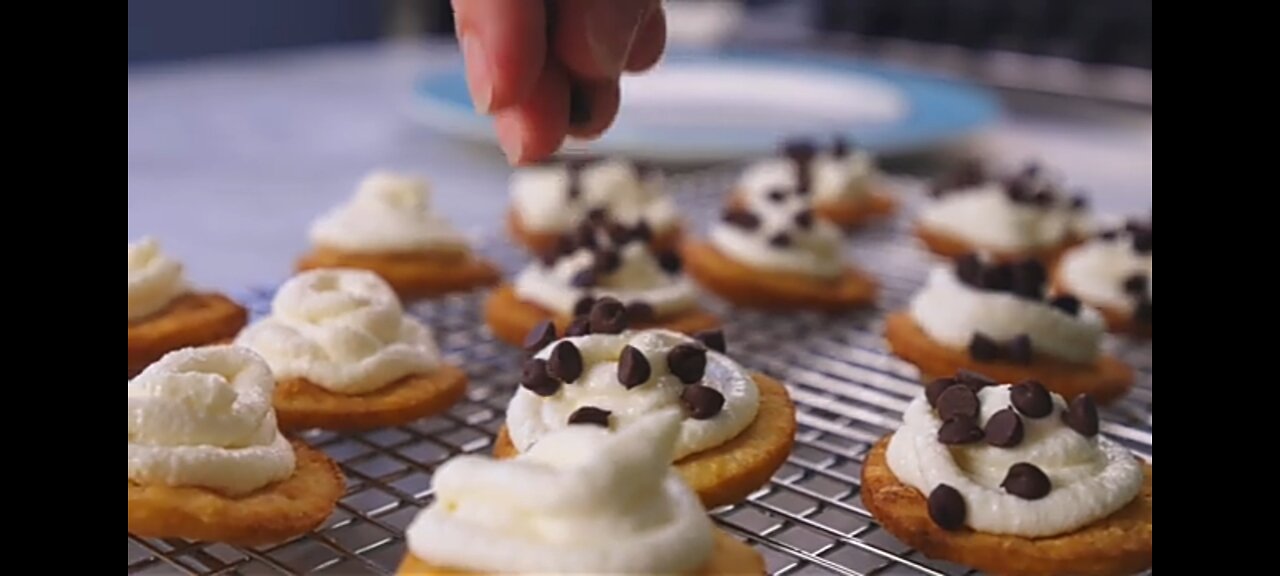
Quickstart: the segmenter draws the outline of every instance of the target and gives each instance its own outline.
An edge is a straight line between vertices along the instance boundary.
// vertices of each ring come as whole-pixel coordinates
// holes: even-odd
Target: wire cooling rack
[[[888,354],[880,334],[885,312],[902,307],[922,282],[931,260],[910,237],[908,220],[903,218],[860,233],[850,241],[854,260],[880,278],[886,290],[877,310],[834,317],[804,314],[779,315],[729,309],[709,301],[726,320],[731,354],[747,365],[786,381],[797,404],[800,427],[794,454],[769,485],[742,504],[714,512],[723,528],[757,547],[765,555],[771,575],[906,575],[955,576],[975,574],[966,568],[928,559],[904,546],[877,525],[860,501],[861,462],[874,442],[896,429],[907,403],[919,390],[916,369]],[[405,553],[403,529],[431,499],[431,474],[441,463],[458,454],[489,451],[520,372],[520,353],[493,340],[482,324],[480,295],[467,295],[411,306],[412,312],[433,326],[451,361],[468,368],[472,384],[466,399],[445,415],[403,427],[360,434],[310,433],[303,439],[334,457],[347,475],[348,489],[335,514],[316,532],[279,546],[252,548],[128,537],[128,574],[392,574]],[[1105,412],[1104,433],[1145,458],[1152,457],[1151,347],[1115,340],[1108,345],[1139,370],[1139,384],[1128,398]],[[693,222],[705,222],[717,212],[720,198],[730,181],[728,173],[720,171],[672,178],[671,187]],[[524,256],[497,237],[483,243],[484,251],[511,272],[523,265]],[[267,312],[272,290],[254,290],[242,298],[256,316]],[[903,190],[909,205],[916,199],[912,190]]]

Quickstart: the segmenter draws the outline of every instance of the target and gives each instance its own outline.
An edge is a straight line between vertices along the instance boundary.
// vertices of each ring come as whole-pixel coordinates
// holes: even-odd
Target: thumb
[[[551,41],[555,55],[575,77],[598,80],[616,79],[622,74],[642,25],[647,21],[651,12],[660,8],[660,0],[548,0],[556,5]]]

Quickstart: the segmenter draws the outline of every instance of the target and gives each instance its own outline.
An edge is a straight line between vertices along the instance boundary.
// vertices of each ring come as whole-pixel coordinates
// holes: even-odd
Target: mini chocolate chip
[[[930,517],[937,526],[948,531],[958,531],[964,528],[967,517],[967,505],[962,495],[954,488],[945,484],[940,484],[929,495],[927,508]]]
[[[1071,316],[1077,316],[1080,312],[1082,308],[1082,302],[1076,297],[1068,295],[1062,295],[1053,298],[1050,302],[1051,306]]]
[[[980,284],[983,289],[990,291],[1003,292],[1007,292],[1011,290],[1013,286],[1013,267],[1007,264],[996,264],[984,268],[982,272]]]
[[[794,221],[797,227],[802,230],[807,230],[813,227],[815,220],[813,210],[806,209],[796,214]]]
[[[853,147],[852,143],[846,138],[842,136],[836,136],[833,140],[832,155],[837,158],[843,158],[849,155]]]
[[[1044,208],[1052,206],[1055,202],[1056,198],[1052,191],[1047,189],[1042,189],[1034,194],[1031,199],[1032,204]]]
[[[932,408],[938,408],[938,400],[947,389],[953,386],[961,385],[957,379],[953,378],[942,378],[933,381],[927,385],[925,389],[926,393],[926,398]]]
[[[573,310],[573,315],[576,317],[589,315],[597,300],[593,296],[587,295],[579,299],[575,304]]]
[[[771,202],[776,203],[781,203],[785,201],[788,195],[787,191],[780,189],[775,189],[768,192],[767,197]]]
[[[1022,334],[1010,341],[1005,352],[1006,359],[1015,364],[1024,365],[1030,365],[1034,358],[1032,341],[1029,335]]]
[[[1043,299],[1044,289],[1048,277],[1044,264],[1034,260],[1028,260],[1012,267],[1012,288],[1014,293],[1025,298],[1039,300]]]
[[[1054,405],[1051,394],[1042,383],[1032,380],[1027,380],[1011,387],[1010,397],[1013,405],[1024,416],[1035,419],[1045,418],[1053,413]]]
[[[779,248],[786,248],[792,245],[792,240],[790,236],[784,232],[780,232],[769,239],[769,244],[774,247]]]
[[[986,435],[975,419],[964,417],[959,417],[945,421],[939,429],[937,438],[940,443],[947,445],[965,445],[982,441]]]
[[[673,275],[680,273],[683,267],[682,260],[677,252],[671,251],[665,251],[660,253],[656,256],[659,266],[667,273]]]
[[[1083,211],[1088,209],[1090,205],[1090,199],[1085,193],[1079,193],[1071,198],[1070,205],[1073,210],[1078,211]]]
[[[983,288],[982,284],[984,265],[980,257],[976,254],[968,254],[959,258],[956,263],[956,271],[957,277],[965,284],[977,288]]]
[[[937,404],[937,411],[941,420],[949,420],[961,417],[971,419],[976,419],[980,411],[980,400],[974,391],[966,386],[951,386],[938,397]]]
[[[717,390],[701,385],[686,386],[681,395],[681,402],[689,416],[695,420],[708,420],[719,414],[723,409],[725,402],[725,397]]]
[[[597,334],[619,334],[627,330],[629,325],[626,308],[619,300],[606,297],[598,300],[590,311],[591,331]]]
[[[707,366],[707,350],[698,345],[684,344],[675,347],[668,352],[667,361],[670,372],[685,384],[694,384],[702,380],[705,375]]]
[[[1012,407],[998,412],[990,418],[986,426],[985,435],[986,443],[992,446],[1003,448],[1013,448],[1021,444],[1025,436],[1024,423]]]
[[[648,360],[641,351],[631,346],[626,346],[621,353],[618,365],[618,381],[629,390],[641,386],[648,382],[652,374],[652,369]]]
[[[606,225],[606,232],[611,242],[615,245],[621,246],[627,243],[631,237],[631,229],[616,222]]]
[[[568,200],[573,201],[579,199],[582,195],[582,190],[580,182],[576,175],[570,177],[566,192]]]
[[[1015,178],[1005,182],[1005,195],[1013,202],[1019,204],[1028,204],[1033,203],[1035,192],[1030,183],[1021,178]]]
[[[548,362],[540,359],[531,359],[524,364],[520,385],[539,396],[546,397],[554,396],[562,384],[550,375]]]
[[[961,383],[967,386],[976,393],[987,387],[997,386],[998,382],[979,373],[967,370],[961,370],[956,373],[956,379]]]
[[[1108,242],[1117,240],[1120,236],[1120,231],[1116,230],[1106,230],[1101,232],[1097,235],[1099,239]]]
[[[1151,227],[1149,223],[1135,218],[1127,219],[1123,228],[1131,234],[1151,233]]]
[[[1019,463],[1012,466],[1001,486],[1008,493],[1023,499],[1033,501],[1042,499],[1050,494],[1052,490],[1052,483],[1048,476],[1040,469],[1033,464],[1025,463]]]
[[[591,334],[590,323],[589,317],[585,316],[580,316],[573,321],[565,331],[565,337],[577,337],[586,336]]]
[[[1139,273],[1126,278],[1123,283],[1123,288],[1126,294],[1133,296],[1140,296],[1146,293],[1148,285],[1148,276]]]
[[[525,351],[531,354],[537,353],[558,339],[555,324],[548,320],[540,323],[527,335],[523,343],[523,347]]]
[[[606,428],[610,428],[610,419],[613,412],[589,406],[580,408],[573,413],[569,418],[568,425],[592,425]]]
[[[723,354],[727,353],[727,342],[723,330],[710,330],[696,333],[693,337],[700,342],[710,350]]]
[[[617,252],[610,250],[601,250],[595,254],[593,268],[598,276],[606,276],[618,270],[621,265],[621,258]]]
[[[975,333],[972,338],[968,348],[969,355],[974,360],[980,362],[994,362],[999,360],[1002,352],[1001,347],[996,341],[985,335],[980,333]]]
[[[654,234],[652,229],[648,223],[642,220],[630,229],[629,240],[632,241],[637,241],[647,243],[653,240]]]
[[[811,193],[813,174],[810,160],[802,160],[796,159],[794,168],[796,172],[797,185],[796,188],[796,193],[802,197],[807,196]]]
[[[565,383],[574,383],[582,376],[584,369],[584,362],[580,350],[571,342],[562,342],[553,348],[548,361],[548,370],[549,374]]]
[[[723,221],[729,224],[743,229],[749,231],[754,231],[760,227],[761,221],[759,217],[747,210],[734,208],[726,210],[722,216]]]
[[[571,279],[571,285],[578,288],[589,288],[594,287],[597,283],[597,273],[592,269],[588,268],[577,272]]]
[[[817,155],[817,146],[813,141],[805,139],[793,139],[785,142],[782,147],[782,151],[785,156],[791,159],[796,160],[809,161]]]
[[[579,248],[593,249],[598,246],[597,239],[597,227],[590,222],[584,222],[575,230],[574,237],[575,246]]]
[[[608,219],[608,213],[606,209],[602,208],[594,208],[587,213],[587,220],[594,224],[600,225],[606,223]]]
[[[647,303],[638,301],[631,303],[626,306],[626,313],[629,324],[639,324],[651,322],[655,319],[656,313],[653,307]]]
[[[1150,231],[1143,231],[1145,232],[1136,233],[1133,237],[1133,250],[1140,254],[1148,254],[1152,253],[1152,235]]]
[[[1094,437],[1100,433],[1100,423],[1097,405],[1089,395],[1081,395],[1073,399],[1063,417],[1065,424],[1084,437]]]
[[[1152,326],[1152,301],[1148,298],[1144,297],[1139,299],[1135,307],[1134,318],[1138,323],[1147,326]]]

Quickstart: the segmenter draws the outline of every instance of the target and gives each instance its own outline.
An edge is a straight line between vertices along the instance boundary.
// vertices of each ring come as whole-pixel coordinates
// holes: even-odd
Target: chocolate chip
[[[984,266],[980,257],[975,254],[968,254],[959,258],[956,263],[956,269],[957,277],[965,284],[977,288],[982,288]]]
[[[1148,254],[1152,253],[1152,235],[1150,231],[1145,231],[1140,233],[1136,233],[1133,237],[1133,250],[1140,254]]]
[[[597,282],[597,273],[592,269],[588,268],[577,272],[571,279],[571,285],[578,288],[590,288],[596,286]]]
[[[748,231],[753,231],[759,228],[761,224],[760,218],[751,212],[744,209],[731,208],[725,211],[722,216],[723,222]]]
[[[996,341],[985,335],[980,333],[975,333],[972,338],[968,348],[969,355],[974,360],[980,362],[994,362],[999,360],[1002,352],[1001,347]]]
[[[727,353],[727,342],[723,330],[710,330],[696,333],[693,337],[700,342],[710,350],[723,354]]]
[[[1022,421],[1014,409],[1010,408],[998,412],[988,421],[985,432],[986,443],[992,446],[1003,448],[1013,448],[1021,444],[1025,436],[1025,429]]]
[[[598,225],[605,224],[608,220],[608,213],[606,209],[602,208],[594,208],[587,213],[587,220],[591,223]]]
[[[1150,224],[1139,219],[1133,218],[1126,220],[1124,230],[1134,235],[1151,232],[1151,228]]]
[[[852,143],[846,138],[842,136],[836,136],[833,140],[833,144],[832,153],[835,158],[843,158],[849,155],[853,147]]]
[[[942,378],[933,381],[926,386],[925,390],[927,399],[931,407],[938,408],[938,400],[947,389],[953,386],[961,385],[957,379],[953,378]]]
[[[629,241],[636,241],[646,243],[651,242],[654,236],[653,230],[648,223],[642,220],[632,227],[629,234]]]
[[[557,258],[569,255],[577,250],[577,244],[571,236],[566,235],[558,238],[556,242],[556,246],[554,252]]]
[[[575,175],[571,175],[566,192],[568,200],[573,201],[579,199],[582,195],[582,190],[580,181]]]
[[[956,379],[961,383],[967,386],[976,393],[985,388],[998,385],[998,382],[979,373],[967,370],[961,370],[956,373]]]
[[[648,360],[641,351],[631,346],[626,346],[621,353],[618,365],[618,381],[629,390],[638,387],[648,382],[652,374],[652,369]]]
[[[685,384],[694,384],[702,380],[705,375],[707,366],[707,350],[699,346],[688,344],[682,344],[673,348],[668,352],[667,361],[670,372]]]
[[[1083,436],[1092,438],[1100,433],[1100,420],[1097,405],[1090,396],[1083,394],[1072,400],[1063,416],[1065,424]]]
[[[1134,320],[1140,324],[1147,326],[1152,326],[1152,300],[1144,297],[1139,299],[1135,307],[1134,316]]]
[[[592,425],[606,428],[610,428],[610,419],[613,412],[593,407],[583,407],[576,410],[569,418],[568,425]]]
[[[967,505],[962,495],[954,488],[945,484],[940,484],[930,494],[928,500],[928,508],[929,516],[938,527],[948,531],[958,531],[964,528],[967,517]]]
[[[576,317],[589,315],[597,300],[593,296],[587,295],[579,299],[575,304],[573,310],[573,315]]]
[[[983,268],[979,285],[985,290],[1001,292],[1007,292],[1011,290],[1013,286],[1013,267],[1006,264],[991,265]]]
[[[606,276],[618,270],[622,263],[621,258],[617,252],[610,250],[601,250],[595,254],[593,269],[597,276]]]
[[[1109,242],[1117,240],[1120,236],[1120,231],[1116,230],[1106,230],[1099,233],[1097,237],[1101,240]]]
[[[1090,205],[1090,200],[1088,196],[1082,193],[1079,193],[1071,198],[1070,205],[1071,208],[1076,211],[1084,211],[1088,209]]]
[[[806,209],[797,214],[794,219],[795,225],[802,230],[807,230],[812,228],[815,220],[813,211]]]
[[[672,275],[680,273],[682,269],[682,261],[678,253],[671,251],[665,251],[660,253],[656,256],[659,266],[666,272]]]
[[[594,249],[598,246],[597,241],[597,228],[590,222],[584,222],[575,230],[574,237],[574,242],[578,248]]]
[[[1048,476],[1040,469],[1033,464],[1025,463],[1019,463],[1012,466],[1001,486],[1007,492],[1022,499],[1032,501],[1039,500],[1049,495],[1052,490],[1052,484]]]
[[[584,369],[584,362],[580,350],[571,342],[562,342],[553,348],[548,361],[548,371],[550,375],[565,383],[574,383],[582,376]]]
[[[1080,312],[1082,308],[1082,302],[1076,297],[1068,295],[1062,295],[1053,298],[1050,302],[1051,306],[1071,316],[1077,316]]]
[[[548,362],[540,359],[531,359],[524,364],[520,385],[538,396],[547,397],[554,396],[562,384],[550,375]]]
[[[1009,200],[1018,204],[1030,204],[1034,202],[1035,191],[1032,187],[1031,183],[1019,178],[1015,178],[1005,182],[1005,193]]]
[[[788,158],[799,161],[808,161],[813,159],[817,154],[817,146],[813,141],[805,139],[793,139],[784,142],[782,149],[783,154]]]
[[[784,232],[780,232],[769,239],[769,244],[776,248],[786,248],[792,245],[792,240],[790,236]]]
[[[545,348],[558,339],[556,328],[553,322],[548,320],[540,323],[527,335],[523,343],[523,347],[525,351],[531,354],[535,354]]]
[[[808,160],[802,160],[796,159],[794,168],[796,172],[796,178],[797,182],[796,189],[796,193],[801,196],[808,196],[812,190],[812,180],[813,176],[811,162]]]
[[[606,225],[606,232],[611,242],[615,245],[621,246],[627,243],[631,238],[632,230],[616,222]]]
[[[1024,365],[1030,365],[1033,361],[1034,356],[1032,342],[1031,338],[1027,334],[1022,334],[1010,341],[1005,352],[1005,356],[1007,360],[1015,364]]]
[[[1054,405],[1051,394],[1045,386],[1038,381],[1028,380],[1011,387],[1010,395],[1012,404],[1018,412],[1027,417],[1035,419],[1044,418],[1052,414]]]
[[[781,203],[785,201],[788,195],[787,191],[780,189],[775,189],[768,192],[767,197],[771,202],[776,203]]]
[[[986,435],[975,419],[964,417],[959,417],[945,421],[940,428],[937,438],[940,443],[947,445],[965,445],[982,441]]]
[[[1131,296],[1140,296],[1146,293],[1148,285],[1148,277],[1143,274],[1135,274],[1123,280],[1123,288],[1125,293]]]
[[[629,326],[626,308],[620,301],[612,298],[605,297],[597,300],[590,313],[590,322],[591,331],[596,334],[619,334],[627,330]]]
[[[591,334],[590,323],[589,317],[585,316],[580,316],[573,321],[565,331],[565,337],[577,337],[586,336]]]
[[[685,388],[681,395],[681,402],[689,416],[695,420],[708,420],[719,414],[723,409],[726,400],[722,393],[712,388],[700,385],[692,385]]]
[[[551,250],[553,251],[544,252],[538,255],[538,259],[543,266],[547,268],[551,268],[555,266],[556,262],[560,259],[561,255],[557,250]]]
[[[1039,207],[1046,208],[1051,206],[1055,203],[1056,198],[1052,191],[1047,189],[1041,189],[1032,196],[1031,201],[1032,204]]]
[[[1044,289],[1048,277],[1044,264],[1034,260],[1028,260],[1012,267],[1012,291],[1017,295],[1030,299],[1039,300],[1043,299]]]
[[[958,418],[977,419],[980,411],[980,400],[974,391],[966,386],[951,386],[938,397],[937,404],[938,415],[943,421]]]
[[[656,318],[656,312],[652,306],[644,302],[634,302],[626,305],[626,312],[628,324],[641,324],[651,322]]]

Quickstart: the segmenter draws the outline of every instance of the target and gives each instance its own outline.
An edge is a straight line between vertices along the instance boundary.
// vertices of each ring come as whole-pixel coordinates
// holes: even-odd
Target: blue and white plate
[[[985,90],[951,80],[850,60],[825,57],[734,52],[670,54],[655,71],[624,79],[622,110],[614,127],[602,138],[592,143],[572,143],[569,148],[601,154],[621,154],[649,160],[702,161],[734,159],[770,153],[781,139],[798,136],[842,134],[863,146],[881,153],[915,150],[963,137],[994,121],[1000,113],[995,97]],[[475,113],[469,99],[463,70],[459,67],[425,77],[417,87],[413,115],[439,131],[463,140],[493,143],[494,135],[490,120]]]

